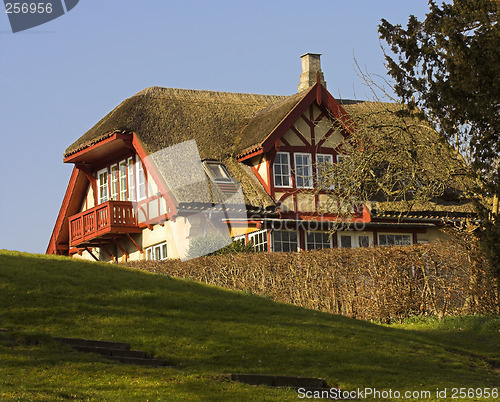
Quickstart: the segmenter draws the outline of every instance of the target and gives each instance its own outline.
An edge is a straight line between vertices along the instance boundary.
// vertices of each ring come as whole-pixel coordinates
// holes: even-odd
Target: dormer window
[[[220,162],[214,161],[203,161],[203,165],[206,171],[210,178],[211,178],[217,182],[231,182],[233,181],[229,175],[225,167]]]

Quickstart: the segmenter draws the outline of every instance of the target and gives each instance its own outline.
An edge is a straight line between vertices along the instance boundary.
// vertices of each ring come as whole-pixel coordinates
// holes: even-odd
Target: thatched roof
[[[245,150],[257,148],[288,114],[304,96],[307,91],[302,91],[302,92],[292,95],[258,112],[254,116],[243,129],[237,141],[237,151],[243,154]]]
[[[262,95],[153,87],[148,88],[125,100],[76,141],[66,149],[65,157],[102,140],[116,131],[133,132],[139,137],[147,151],[151,154],[169,147],[195,139],[201,159],[214,159],[223,162],[232,177],[241,183],[246,204],[258,207],[266,207],[275,204],[248,166],[237,162],[235,156],[243,151],[257,148],[304,97],[307,91],[288,96]],[[363,122],[364,126],[390,122],[390,111],[401,106],[395,105],[343,100],[339,102],[357,123]],[[225,197],[217,195],[217,188],[193,181],[193,191],[178,185],[178,202],[192,202],[202,193],[213,200]],[[444,147],[440,147],[428,162],[437,166],[454,164],[453,155]],[[436,143],[432,130],[422,130],[422,141]],[[203,187],[203,191],[199,190],[199,186]]]
[[[304,93],[287,96],[263,95],[152,87],[144,90],[121,103],[74,143],[67,148],[65,156],[69,155],[106,138],[115,131],[136,132],[148,152],[152,154],[167,147],[195,139],[201,159],[215,159],[224,163],[232,177],[241,182],[246,200],[249,205],[266,207],[274,203],[250,170],[235,161],[233,156],[246,146],[262,141],[281,121],[302,97]],[[183,193],[180,202],[187,202],[190,197]]]
[[[358,128],[358,133],[361,132],[380,148],[395,151],[394,155],[403,158],[407,155],[419,162],[417,167],[422,176],[426,176],[428,181],[440,183],[444,186],[442,195],[427,202],[413,205],[412,209],[433,211],[470,212],[474,211],[474,207],[468,196],[474,185],[468,169],[451,147],[443,139],[440,133],[435,130],[430,123],[418,116],[409,112],[405,105],[394,103],[372,102],[369,101],[353,105],[344,105],[345,109],[357,124]],[[393,205],[382,199],[376,201],[383,201],[383,209],[401,211],[408,211],[408,206],[403,202],[397,206]],[[398,154],[397,149],[405,151]]]
[[[242,131],[258,112],[272,105],[288,100],[288,96],[261,95],[152,87],[142,91],[124,101],[75,142],[66,149],[66,156],[76,150],[115,130],[134,132],[140,137],[149,152],[152,153],[166,147],[190,140],[196,139],[201,158],[221,159],[234,152],[234,148],[241,138]],[[281,119],[277,116],[278,124]]]

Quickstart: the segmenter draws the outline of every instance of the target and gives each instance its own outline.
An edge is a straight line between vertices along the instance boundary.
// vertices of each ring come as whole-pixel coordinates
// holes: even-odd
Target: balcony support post
[[[99,260],[92,252],[88,247],[84,247],[85,250],[92,256],[95,261],[99,261]]]
[[[119,243],[119,241],[117,239],[113,238],[112,240],[116,247],[118,247],[126,257],[128,259],[130,257],[128,253],[123,249]]]
[[[128,232],[127,234],[126,234],[129,239],[135,246],[141,254],[143,254],[143,250],[142,249],[134,240]]]
[[[99,243],[99,247],[108,254],[108,255],[111,259],[113,261],[117,262],[117,260],[115,256],[113,256],[113,254],[109,252],[109,250],[102,244],[104,243]]]

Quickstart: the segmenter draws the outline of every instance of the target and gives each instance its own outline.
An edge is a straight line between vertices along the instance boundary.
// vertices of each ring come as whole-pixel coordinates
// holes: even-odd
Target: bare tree
[[[329,194],[328,201],[322,205],[323,212],[338,212],[344,223],[349,222],[354,214],[360,212],[360,205],[370,203],[373,208],[399,210],[402,218],[406,212],[430,207],[437,208],[438,201],[466,203],[471,194],[474,182],[467,165],[467,160],[460,151],[454,150],[422,115],[418,110],[409,110],[406,106],[394,101],[383,87],[376,84],[369,74],[359,72],[375,96],[375,101],[360,102],[351,106],[344,106],[351,117],[355,129],[336,150],[343,156],[338,163],[316,162],[316,192],[325,191]],[[342,126],[335,116],[331,115],[332,126],[340,131]],[[377,95],[380,91],[392,102],[381,102]]]

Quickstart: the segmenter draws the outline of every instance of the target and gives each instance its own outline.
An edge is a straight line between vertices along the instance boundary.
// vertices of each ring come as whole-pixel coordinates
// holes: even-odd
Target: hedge
[[[490,269],[475,240],[456,237],[450,241],[403,247],[385,247],[305,251],[297,253],[246,253],[206,256],[182,262],[178,260],[134,262],[127,265],[143,270],[183,278],[187,278],[234,290],[249,291],[281,302],[360,319],[390,322],[416,315],[428,315],[442,317],[446,315],[485,314],[497,314],[498,289]]]

